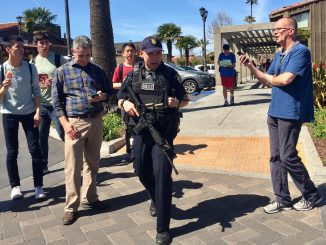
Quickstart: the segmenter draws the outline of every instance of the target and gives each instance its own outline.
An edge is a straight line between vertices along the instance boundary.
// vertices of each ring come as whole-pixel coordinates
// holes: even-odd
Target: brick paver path
[[[315,209],[308,212],[298,212],[293,210],[272,215],[267,215],[262,211],[262,207],[270,202],[273,197],[270,180],[264,179],[186,170],[180,169],[180,176],[173,176],[175,181],[174,188],[171,227],[171,231],[174,237],[173,244],[304,244],[326,244],[320,218],[319,209]],[[127,165],[119,165],[121,159],[117,156],[102,160],[98,181],[98,188],[100,199],[104,201],[109,210],[102,212],[97,212],[80,210],[78,219],[75,224],[68,226],[63,226],[61,222],[64,204],[64,183],[61,182],[51,188],[47,189],[48,200],[40,203],[36,202],[33,196],[16,201],[12,210],[0,214],[0,244],[127,244],[153,244],[155,235],[155,220],[150,216],[148,211],[149,207],[148,196],[134,174],[131,164]],[[299,195],[296,190],[291,184],[291,192],[295,198]]]

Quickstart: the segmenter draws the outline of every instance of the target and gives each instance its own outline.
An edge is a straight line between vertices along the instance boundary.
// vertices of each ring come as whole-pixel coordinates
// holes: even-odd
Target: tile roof
[[[8,23],[0,23],[0,30],[10,29],[14,27],[17,27],[18,25],[18,23],[14,22],[10,22]]]
[[[292,4],[293,5],[285,6],[283,7],[272,11],[271,14],[275,14],[280,13],[293,9],[303,6],[308,5],[311,3],[321,1],[319,0],[304,0],[304,1]]]

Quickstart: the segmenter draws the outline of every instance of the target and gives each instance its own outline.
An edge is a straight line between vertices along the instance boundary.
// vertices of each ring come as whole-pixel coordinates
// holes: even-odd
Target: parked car
[[[215,74],[215,64],[207,64],[207,72],[213,74]],[[202,64],[203,65],[197,65],[193,67],[198,70],[204,71],[204,65]]]
[[[172,63],[164,63],[168,66],[169,66],[177,71],[181,78],[182,85],[183,85],[187,93],[190,94],[194,92],[200,92],[203,88],[207,88],[210,87],[211,79],[210,75],[204,72],[198,71],[186,70],[177,65],[176,65]]]
[[[206,73],[210,75],[210,81],[209,88],[215,87],[216,85],[216,81],[215,74],[210,73]],[[195,68],[190,66],[179,66],[182,68],[186,70],[199,71]]]

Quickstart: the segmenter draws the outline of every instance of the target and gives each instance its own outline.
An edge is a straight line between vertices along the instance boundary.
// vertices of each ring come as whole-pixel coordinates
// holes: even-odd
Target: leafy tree
[[[252,14],[252,5],[254,4],[258,4],[258,0],[246,0],[246,4],[250,4],[251,11],[250,14],[250,18],[248,20],[252,21],[251,22],[245,21],[251,24],[252,22],[256,22],[255,19]]]
[[[246,22],[250,24],[254,23],[255,21],[256,23],[255,17],[247,16],[246,16],[244,20]]]
[[[170,63],[171,62],[172,56],[172,45],[177,39],[180,36],[181,32],[181,27],[178,26],[173,23],[168,23],[160,25],[157,29],[157,35],[164,43],[165,41],[167,45],[168,53],[167,59]]]
[[[208,27],[208,39],[209,39],[213,40],[214,36],[214,30],[216,27],[220,27],[225,26],[232,25],[232,18],[229,16],[223,11],[219,11],[216,16],[215,18]]]
[[[110,0],[89,0],[90,8],[90,27],[92,43],[92,56],[96,64],[102,67],[105,71],[109,81],[111,81],[116,64],[116,60],[114,44],[114,39],[111,19],[110,12]],[[116,108],[116,97],[113,100],[109,102],[109,109]]]
[[[55,28],[56,25],[52,22],[55,22],[57,15],[53,15],[50,11],[46,9],[41,7],[36,7],[38,8],[28,9],[23,12],[22,32],[29,32],[31,33],[35,31],[47,31]]]

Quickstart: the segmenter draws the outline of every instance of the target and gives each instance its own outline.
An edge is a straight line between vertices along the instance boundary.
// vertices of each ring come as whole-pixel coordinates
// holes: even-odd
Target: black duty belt
[[[68,115],[69,118],[94,118],[98,117],[99,113],[95,114],[96,113],[85,113],[87,114],[72,115]]]

